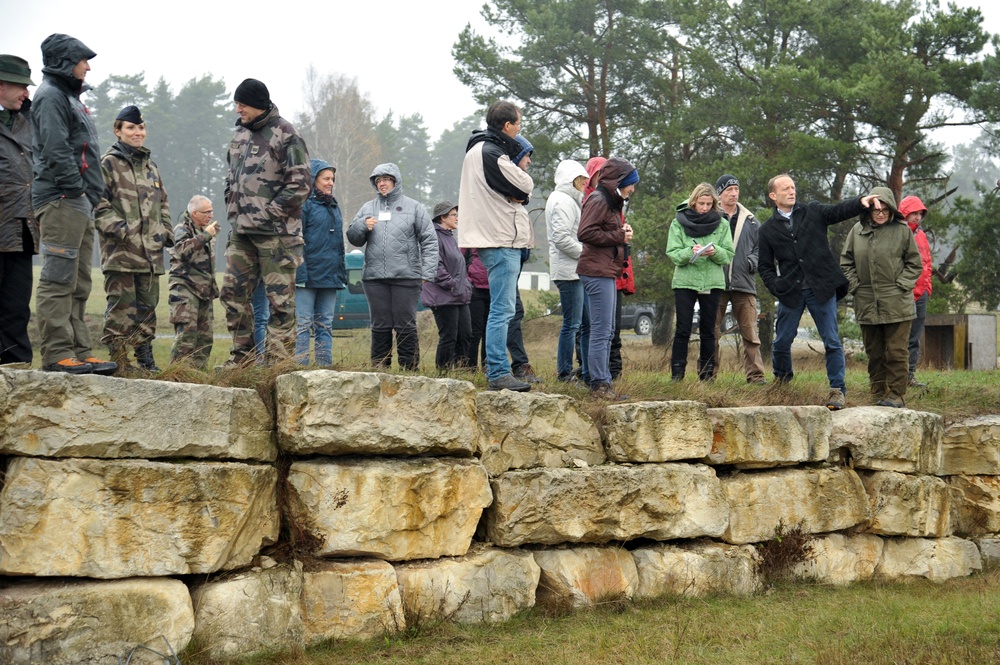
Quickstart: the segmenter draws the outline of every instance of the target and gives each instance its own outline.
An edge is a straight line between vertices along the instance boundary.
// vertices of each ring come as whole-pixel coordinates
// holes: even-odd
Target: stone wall
[[[780,524],[815,534],[813,559],[796,567],[795,575],[837,585],[871,578],[943,580],[972,573],[1000,554],[1000,416],[944,424],[939,416],[911,411],[861,407],[832,413],[822,407],[709,408],[696,402],[639,402],[606,406],[597,424],[574,399],[558,395],[477,392],[468,381],[319,370],[282,375],[275,386],[276,420],[253,390],[0,369],[0,663],[100,663],[142,644],[165,653],[191,644],[218,657],[305,646],[329,638],[368,637],[404,630],[408,621],[500,622],[537,603],[583,607],[606,598],[719,593],[750,594],[760,590],[755,543],[771,539]],[[281,533],[290,533],[314,555],[288,561]]]

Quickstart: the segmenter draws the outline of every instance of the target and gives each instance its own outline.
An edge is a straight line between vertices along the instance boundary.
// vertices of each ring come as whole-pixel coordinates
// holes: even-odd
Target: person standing
[[[912,233],[896,206],[893,194],[887,187],[875,187],[870,194],[875,197],[871,209],[864,211],[848,235],[840,259],[840,266],[849,282],[849,292],[853,295],[855,316],[861,328],[867,358],[872,401],[879,406],[902,408],[909,380],[908,369],[908,342],[911,322],[915,316],[915,304],[912,293],[922,270],[921,257]]]
[[[899,212],[904,218],[913,234],[914,240],[921,256],[922,268],[920,276],[917,280],[913,294],[915,302],[916,316],[912,323],[908,341],[908,363],[909,385],[913,387],[926,387],[926,384],[918,381],[915,374],[921,353],[921,342],[926,316],[927,304],[932,291],[932,276],[933,272],[932,255],[928,239],[921,225],[927,214],[927,209],[917,196],[908,196],[903,198],[899,205]]]
[[[102,340],[121,371],[131,370],[127,347],[134,346],[137,364],[144,370],[158,372],[152,348],[156,327],[156,310],[159,300],[159,276],[164,273],[164,248],[172,246],[174,240],[166,190],[156,164],[150,158],[150,151],[144,147],[147,131],[140,109],[133,105],[122,109],[114,121],[114,133],[118,141],[107,150],[100,163],[105,185],[103,196],[95,211],[107,303]]]
[[[587,171],[580,163],[573,160],[564,160],[557,165],[555,173],[555,188],[546,202],[545,215],[549,248],[550,276],[559,291],[563,320],[557,345],[557,380],[566,382],[575,377],[573,362],[577,339],[586,307],[582,283],[576,271],[577,265],[583,246],[577,237],[580,222],[584,187],[590,178]],[[589,333],[581,342],[584,347],[589,347]],[[589,376],[588,368],[584,363],[582,373]]]
[[[694,306],[698,303],[701,316],[699,326],[700,354],[697,362],[698,378],[703,381],[711,381],[715,376],[713,359],[716,352],[715,319],[721,294],[725,287],[724,267],[732,261],[734,250],[728,224],[723,223],[715,189],[708,183],[701,183],[695,187],[687,201],[677,206],[677,217],[668,229],[666,253],[675,266],[672,281],[675,301],[676,321],[670,365],[672,381],[679,381],[684,378],[693,323]]]
[[[37,316],[41,340],[42,370],[77,374],[94,373],[108,375],[116,372],[117,364],[94,357],[85,317],[86,304],[91,290],[91,268],[94,238],[94,210],[100,202],[104,188],[96,128],[79,95],[88,88],[83,81],[96,54],[79,40],[68,35],[56,33],[46,38],[41,45],[43,60],[43,80],[36,92],[31,112],[33,168],[32,205],[39,225],[42,265],[36,297]]]
[[[775,206],[775,212],[760,228],[758,269],[765,286],[779,300],[773,352],[773,367],[775,379],[781,383],[793,379],[791,348],[803,311],[809,309],[825,348],[826,369],[831,390],[825,404],[831,410],[844,409],[846,396],[845,359],[837,322],[837,301],[847,294],[848,284],[830,247],[827,235],[827,227],[859,215],[870,206],[873,196],[849,199],[835,204],[797,203],[795,183],[788,174],[779,174],[768,181],[768,196]]]
[[[507,349],[510,355],[511,374],[518,380],[531,384],[542,383],[542,379],[536,375],[531,365],[524,342],[522,326],[525,311],[521,297],[519,287],[515,287],[515,308],[514,315],[509,322],[507,338]],[[532,162],[533,146],[521,133],[514,138],[522,148],[514,160],[515,164],[522,170],[527,171]],[[519,281],[523,267],[530,257],[530,250],[526,248],[521,248],[520,265],[517,277]]]
[[[213,347],[214,327],[213,301],[220,295],[215,278],[214,249],[216,237],[220,229],[219,223],[213,220],[213,203],[205,196],[195,195],[189,202],[174,231],[174,245],[169,251],[172,257],[168,282],[170,314],[170,322],[174,325],[175,340],[171,350],[170,360],[173,364],[189,358],[195,367],[205,370]]]
[[[255,357],[252,295],[259,282],[263,281],[270,308],[264,362],[273,363],[291,359],[294,351],[296,330],[295,299],[295,274],[302,257],[302,207],[310,194],[312,181],[306,144],[291,123],[281,117],[264,83],[248,77],[237,88],[233,95],[239,120],[227,154],[228,171],[225,189],[227,215],[232,229],[226,251],[226,268],[220,298],[226,312],[227,327],[233,339],[228,366],[253,364]]]
[[[435,205],[432,219],[438,243],[438,265],[434,280],[425,282],[422,287],[422,303],[433,311],[439,335],[435,362],[437,370],[443,373],[465,363],[468,356],[468,348],[472,334],[472,325],[469,305],[472,291],[472,286],[468,277],[465,257],[458,247],[454,232],[459,223],[458,206],[450,201],[442,201]]]
[[[517,106],[508,101],[498,101],[490,106],[486,115],[487,129],[474,131],[468,143],[462,167],[459,206],[463,213],[463,222],[459,227],[459,247],[474,248],[487,271],[491,298],[486,335],[487,377],[489,390],[507,389],[522,392],[530,390],[530,384],[513,377],[507,354],[508,327],[515,313],[517,280],[521,267],[522,250],[533,246],[532,228],[524,204],[529,200],[533,185],[531,177],[514,162],[522,148],[515,138],[520,131],[521,114]]]
[[[758,334],[758,317],[756,291],[756,277],[758,261],[758,249],[759,223],[750,211],[739,202],[740,186],[736,176],[725,174],[716,181],[716,191],[719,197],[721,212],[729,228],[734,248],[733,261],[723,269],[727,286],[720,296],[714,331],[716,343],[714,362],[714,374],[718,375],[721,358],[720,351],[721,325],[730,302],[742,339],[745,374],[749,384],[766,384]]]
[[[338,290],[345,288],[348,281],[345,260],[342,213],[333,192],[335,183],[336,169],[323,159],[311,159],[310,166],[314,180],[313,191],[303,209],[304,258],[296,273],[296,305],[298,324],[295,355],[299,364],[309,364],[309,339],[313,338],[315,365],[332,366],[332,333]]]
[[[0,184],[0,288],[4,296],[0,299],[0,364],[32,362],[32,350],[28,332],[32,283],[32,256],[38,253],[38,227],[31,206],[31,187],[33,175],[31,127],[29,117],[30,104],[28,86],[34,86],[27,61],[15,55],[0,55]]]
[[[395,163],[377,165],[369,178],[377,196],[361,207],[350,224],[347,234],[348,240],[352,245],[365,248],[365,262],[362,281],[371,316],[371,361],[374,368],[388,368],[391,364],[394,332],[399,367],[416,372],[419,366],[419,340],[417,335],[416,316],[423,281],[433,281],[438,267],[438,242],[431,221],[422,204],[402,194],[401,171]]]

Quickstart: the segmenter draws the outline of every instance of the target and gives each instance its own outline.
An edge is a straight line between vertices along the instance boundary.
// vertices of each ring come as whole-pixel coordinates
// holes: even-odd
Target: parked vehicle
[[[360,250],[355,250],[345,254],[345,265],[348,275],[348,281],[347,288],[341,290],[338,294],[335,313],[332,328],[336,330],[363,328],[370,327],[370,313],[362,282],[364,263],[364,253]],[[424,311],[423,303],[418,302],[418,311]]]
[[[622,309],[622,330],[632,328],[637,335],[650,335],[657,311],[657,306],[651,303],[625,304]],[[727,308],[721,329],[722,334],[728,334],[737,330],[738,325],[730,303]],[[696,334],[699,329],[700,316],[698,303],[695,303],[694,317],[692,324],[692,332]]]

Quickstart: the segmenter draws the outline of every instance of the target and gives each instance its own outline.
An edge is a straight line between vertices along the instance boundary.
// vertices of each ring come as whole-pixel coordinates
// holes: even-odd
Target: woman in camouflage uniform
[[[156,325],[155,311],[159,298],[159,276],[164,273],[163,248],[173,246],[173,232],[166,193],[156,165],[150,158],[150,151],[143,147],[146,136],[145,125],[138,107],[128,106],[119,113],[114,124],[114,133],[119,140],[104,153],[101,164],[105,187],[102,199],[96,210],[96,226],[98,231],[107,302],[102,340],[108,347],[120,370],[129,370],[128,346],[134,347],[138,366],[149,371],[159,371],[154,362],[152,348]]]

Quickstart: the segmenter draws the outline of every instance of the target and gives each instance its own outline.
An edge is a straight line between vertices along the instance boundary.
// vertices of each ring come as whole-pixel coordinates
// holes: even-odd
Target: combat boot
[[[135,352],[137,364],[143,369],[153,373],[158,373],[162,370],[155,364],[152,348],[152,343],[148,341],[135,347]]]

